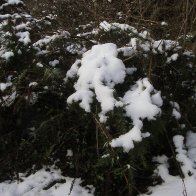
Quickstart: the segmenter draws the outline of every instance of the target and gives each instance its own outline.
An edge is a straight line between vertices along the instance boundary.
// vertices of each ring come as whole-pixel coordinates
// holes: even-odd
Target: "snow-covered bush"
[[[51,26],[54,21],[52,17],[46,17],[39,19],[33,18],[28,12],[22,1],[1,1],[0,14],[0,91],[0,107],[1,112],[0,117],[1,143],[0,150],[4,159],[2,166],[2,172],[7,171],[6,166],[8,161],[13,164],[8,164],[8,170],[12,171],[12,165],[17,161],[17,167],[25,170],[26,166],[30,164],[38,163],[40,159],[48,159],[50,152],[49,148],[50,142],[41,148],[33,143],[40,139],[38,130],[42,128],[45,121],[49,123],[63,112],[62,108],[66,108],[66,98],[64,98],[66,91],[63,83],[64,73],[67,69],[66,64],[71,62],[75,54],[67,55],[71,53],[66,49],[71,43],[68,32],[61,30],[53,32]],[[6,150],[17,149],[18,155],[16,160],[15,153],[11,153],[11,157]],[[37,148],[42,153],[38,156]],[[64,43],[59,45],[60,41]],[[50,31],[49,35],[46,34]]]
[[[125,155],[120,151],[114,156],[115,147],[122,147],[123,151],[131,153],[127,157],[134,154],[128,162],[124,161],[124,165],[120,165],[122,178],[127,178],[132,180],[128,185],[134,195],[137,191],[130,187],[137,182],[137,176],[141,168],[148,170],[151,163],[152,155],[156,155],[164,151],[170,157],[172,152],[170,138],[177,134],[185,134],[190,129],[194,129],[195,99],[195,58],[194,54],[183,49],[177,41],[167,40],[156,40],[152,39],[147,31],[139,32],[133,27],[125,24],[113,23],[111,24],[104,21],[96,28],[91,31],[78,34],[78,36],[97,39],[99,43],[84,53],[81,59],[78,58],[66,75],[65,81],[68,85],[70,81],[75,81],[73,94],[68,97],[67,102],[69,105],[75,102],[95,119],[96,124],[98,131],[97,142],[97,154],[100,155],[99,148],[105,147],[103,158],[112,162],[113,170],[115,174],[109,174],[110,178],[116,175],[115,171],[114,160],[123,159]],[[132,161],[132,167],[136,168],[137,172],[127,172],[126,165]],[[122,42],[121,35],[125,36]],[[106,43],[111,40],[114,43]],[[102,161],[102,164],[109,164]],[[134,164],[139,161],[138,165]],[[151,153],[149,157],[149,150]]]
[[[79,185],[81,177],[84,181],[82,185],[91,184],[95,187],[95,195],[138,195],[144,192],[158,190],[163,184],[163,188],[172,179],[178,184],[183,177],[192,183],[195,179],[195,168],[192,164],[195,151],[189,150],[185,152],[182,146],[183,137],[187,138],[186,147],[192,146],[191,136],[195,130],[195,103],[196,97],[195,64],[195,58],[194,54],[184,49],[177,41],[165,39],[159,40],[151,36],[147,29],[138,30],[127,24],[101,22],[97,27],[92,23],[81,26],[70,33],[59,27],[52,14],[38,19],[27,13],[24,1],[4,1],[0,4],[1,13],[0,18],[0,122],[0,150],[1,156],[0,181],[9,179],[15,174],[20,179],[19,173],[28,170],[34,166],[34,170],[40,172],[43,165],[56,165],[62,170],[63,174],[77,179],[66,182],[73,187],[75,182],[77,187],[85,192]],[[9,186],[5,185],[8,190],[17,188],[15,181]],[[160,176],[164,183],[151,188],[154,184],[160,182]],[[43,191],[43,194],[51,192],[55,189],[49,187],[48,191]],[[189,171],[193,174],[190,179],[187,175]],[[57,179],[66,179],[59,174]],[[24,177],[24,184],[30,177]],[[160,164],[156,169],[155,160]],[[175,159],[174,145],[177,155]],[[62,186],[58,184],[57,191]],[[42,186],[37,192],[42,192]],[[182,172],[177,166],[181,166]]]

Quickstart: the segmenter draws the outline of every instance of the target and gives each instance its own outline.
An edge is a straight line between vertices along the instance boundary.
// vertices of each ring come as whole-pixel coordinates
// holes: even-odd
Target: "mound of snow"
[[[142,140],[142,135],[141,130],[143,126],[142,120],[146,118],[149,120],[154,120],[156,115],[160,114],[162,110],[158,107],[162,106],[162,99],[160,95],[160,92],[156,92],[153,87],[150,83],[147,78],[145,78],[141,80],[138,80],[136,84],[132,86],[130,90],[126,92],[124,97],[123,98],[123,103],[125,106],[126,115],[133,120],[133,128],[127,133],[117,138],[112,140],[111,145],[113,147],[123,147],[125,152],[127,152],[134,147],[134,143],[132,142],[138,142]]]
[[[87,112],[90,112],[90,106],[93,101],[93,97],[95,96],[99,103],[100,101],[102,111],[100,114],[100,121],[105,122],[105,114],[110,111],[113,110],[116,105],[119,105],[119,102],[115,99],[113,94],[114,92],[114,87],[116,84],[123,83],[126,74],[126,70],[124,65],[122,61],[116,57],[118,53],[116,44],[108,43],[106,44],[93,46],[92,49],[83,54],[83,57],[81,61],[81,68],[76,68],[79,64],[78,62],[72,66],[67,74],[66,79],[76,76],[73,74],[78,74],[78,79],[74,87],[76,92],[69,96],[67,102],[70,104],[74,102],[80,102],[80,106]]]
[[[82,183],[81,179],[77,178],[71,178],[62,176],[61,171],[53,168],[51,168],[48,170],[42,169],[33,174],[30,175],[26,177],[25,174],[20,174],[20,182],[16,181],[8,182],[10,181],[0,183],[0,195],[5,196],[59,196],[68,196],[66,195],[75,196],[92,196],[94,191],[93,187],[88,185],[88,189],[85,188],[80,185]]]

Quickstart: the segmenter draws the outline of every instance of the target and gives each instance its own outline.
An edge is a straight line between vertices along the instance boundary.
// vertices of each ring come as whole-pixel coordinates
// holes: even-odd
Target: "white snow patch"
[[[179,55],[180,54],[176,53],[172,55],[171,58],[172,61],[176,61]]]
[[[118,51],[119,52],[123,52],[123,55],[126,56],[133,56],[137,53],[136,52],[133,47],[121,47],[123,48],[119,48]]]
[[[9,61],[12,56],[13,58],[14,54],[12,51],[7,51],[9,52],[5,52],[5,53],[1,55],[1,58],[3,58],[7,61]]]
[[[172,116],[176,118],[177,120],[181,118],[181,116],[180,112],[179,112],[174,108],[172,111]]]
[[[99,26],[100,26],[100,29],[103,29],[105,31],[109,31],[113,30],[120,29],[123,31],[129,31],[135,34],[138,34],[138,31],[133,27],[128,25],[128,24],[113,23],[109,23],[106,21],[102,21],[104,22],[101,22]]]
[[[194,149],[196,148],[195,144],[196,142],[196,138],[195,133],[189,132],[187,136],[186,141],[187,146],[184,146],[184,137],[180,135],[178,135],[174,136],[173,140],[175,145],[177,154],[176,157],[177,160],[180,164],[180,166],[185,177],[182,182],[182,178],[179,176],[173,176],[169,174],[169,168],[168,159],[165,155],[154,158],[154,162],[155,161],[159,163],[159,165],[155,171],[155,174],[161,177],[163,181],[163,183],[162,184],[151,187],[148,188],[149,192],[148,194],[141,194],[144,196],[150,195],[151,196],[181,196],[185,195],[185,190],[187,194],[187,196],[195,196],[196,190],[196,171],[194,168],[194,157],[190,154],[191,156],[189,158],[189,150]],[[188,147],[188,152],[187,152],[185,147]]]
[[[76,54],[80,55],[84,54],[87,50],[86,48],[81,46],[80,44],[72,44],[68,46],[67,46],[66,50],[72,54]]]
[[[69,149],[68,148],[66,156],[68,157],[72,157],[73,155],[73,151]]]
[[[3,91],[7,89],[5,88],[9,88],[7,87],[12,86],[12,83],[10,82],[6,83],[0,83],[0,90]]]
[[[195,170],[196,168],[196,133],[194,133],[190,131],[187,133],[186,140],[186,147],[188,148],[188,152],[187,154],[188,156],[192,161],[194,165]]]
[[[80,105],[86,112],[90,112],[90,105],[93,100],[94,94],[99,103],[100,101],[102,111],[100,114],[100,118],[102,121],[106,121],[105,114],[110,111],[114,108],[117,102],[113,95],[114,90],[113,88],[115,85],[123,82],[125,77],[125,67],[122,61],[116,57],[118,53],[116,45],[111,43],[106,44],[93,46],[92,49],[83,54],[83,57],[81,61],[77,61],[73,66],[67,73],[66,78],[70,78],[74,76],[77,71],[78,79],[74,87],[76,91],[75,93],[68,97],[67,101],[69,104],[80,101]],[[78,69],[79,63],[81,63],[81,67]]]
[[[126,92],[126,93],[122,100],[125,106],[126,115],[132,119],[133,123],[133,128],[127,133],[118,137],[118,138],[112,140],[111,145],[113,147],[123,147],[124,151],[127,152],[131,149],[134,148],[134,142],[140,142],[142,139],[142,135],[141,130],[143,126],[142,120],[146,118],[149,120],[154,120],[157,115],[161,113],[161,109],[159,108],[162,104],[162,99],[159,92],[157,93],[154,92],[154,88],[150,83],[147,78],[145,78],[141,80],[138,80],[136,84],[132,86],[130,90]]]
[[[145,79],[139,80],[136,83],[136,85],[132,86],[130,90],[127,92],[123,98],[123,101],[126,106],[125,108],[127,116],[131,118],[134,121],[132,122],[137,122],[141,120],[139,119],[143,119],[148,118],[146,119],[151,120],[155,119],[154,117],[161,112],[161,111],[158,106],[152,103],[152,95],[150,95],[154,92],[154,88],[150,83],[147,78],[143,78]],[[162,100],[160,96],[157,96],[156,98],[156,102],[160,104],[161,102],[162,104]]]
[[[23,43],[25,44],[23,45],[26,45],[30,43],[31,42],[30,37],[30,33],[27,31],[23,32],[18,32],[17,31],[16,36],[19,37],[19,41]]]
[[[1,20],[6,19],[12,16],[9,14],[3,14],[5,15],[0,15],[0,19],[3,19]]]
[[[22,29],[29,30],[31,29],[27,26],[31,23],[27,22],[26,24],[24,23],[22,23],[16,26],[15,29],[19,31],[20,30],[24,30]]]
[[[7,0],[8,5],[9,4],[13,4],[11,5],[22,3],[22,1],[20,0]]]
[[[158,92],[151,96],[152,102],[154,104],[160,107],[163,105],[163,101],[161,97],[161,93],[159,90]]]
[[[130,44],[135,51],[137,48],[137,40],[139,39],[135,38],[131,38],[130,43]]]
[[[81,65],[81,60],[76,60],[75,62],[68,71],[67,70],[66,77],[64,79],[65,82],[67,82],[69,78],[72,78],[76,76],[79,68],[80,63]]]
[[[60,32],[59,34],[57,34],[50,36],[46,36],[43,38],[34,43],[33,46],[35,47],[37,46],[42,47],[59,38],[63,38],[62,37],[66,38],[71,35],[66,31],[64,31]]]
[[[57,59],[54,60],[49,62],[49,65],[53,67],[54,67],[59,64],[59,60],[55,60]]]
[[[74,102],[79,102],[79,105],[87,112],[91,112],[91,105],[94,95],[101,107],[101,111],[99,114],[99,119],[101,123],[106,122],[107,118],[106,114],[114,109],[114,107],[124,107],[127,116],[132,119],[133,128],[127,133],[111,141],[111,147],[123,147],[124,151],[127,152],[134,147],[134,142],[138,142],[149,135],[145,135],[140,132],[143,126],[142,120],[147,118],[149,120],[154,120],[157,115],[161,113],[161,107],[163,103],[160,92],[155,90],[146,77],[143,79],[137,81],[135,85],[132,86],[130,90],[126,92],[123,98],[119,97],[116,99],[113,94],[115,89],[115,85],[118,84],[123,83],[126,74],[131,74],[138,69],[133,67],[126,69],[125,66],[121,60],[117,58],[118,51],[116,45],[111,43],[93,46],[92,49],[83,54],[82,60],[78,60],[74,63],[69,71],[68,71],[64,80],[66,83],[69,78],[78,77],[77,81],[74,86],[76,92],[67,98],[67,103],[70,104]]]
[[[137,71],[137,68],[133,67],[129,68],[126,68],[126,72],[128,75],[132,75],[133,73]]]
[[[43,66],[44,65],[38,62],[37,64],[36,62],[36,66],[42,68]]]
[[[110,154],[105,154],[100,157],[102,158],[106,158],[110,156]]]
[[[93,196],[94,188],[91,186],[86,186],[90,189],[89,190],[85,187],[81,187],[82,180],[79,178],[75,178],[66,177],[62,176],[61,171],[57,169],[55,169],[51,167],[48,172],[44,169],[42,169],[33,174],[26,176],[26,174],[19,174],[20,178],[20,180],[18,183],[16,180],[12,181],[8,181],[0,183],[0,195],[5,196],[39,196],[64,196],[68,195],[73,196]],[[66,181],[61,183],[60,182],[61,180]],[[73,188],[72,190],[72,186],[73,184]],[[51,187],[49,186],[52,185]]]
[[[178,103],[176,102],[170,101],[170,105],[171,104],[173,108],[172,112],[172,116],[176,118],[178,120],[181,118],[180,107]]]
[[[162,21],[161,24],[161,26],[168,26],[168,23],[164,21]]]
[[[179,55],[180,54],[176,53],[167,58],[166,64],[167,63],[171,63],[172,61],[176,61],[178,59]]]
[[[36,82],[31,82],[30,84],[29,82],[29,87],[34,87],[38,85],[38,83]]]

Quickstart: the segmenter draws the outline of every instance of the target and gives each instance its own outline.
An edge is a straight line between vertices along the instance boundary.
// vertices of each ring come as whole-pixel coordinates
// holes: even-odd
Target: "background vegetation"
[[[31,1],[25,0],[25,5],[19,4],[17,8],[10,6],[1,10],[1,14],[12,13],[28,13],[32,15],[32,19],[23,18],[18,21],[9,20],[2,30],[1,37],[3,37],[3,32],[10,32],[6,38],[1,40],[1,44],[13,51],[15,55],[8,61],[0,59],[0,81],[5,82],[10,74],[12,77],[13,86],[8,88],[4,91],[0,91],[0,180],[6,180],[18,175],[19,172],[29,171],[29,174],[45,165],[51,165],[55,163],[62,170],[65,175],[72,177],[81,177],[85,184],[93,184],[96,188],[96,195],[136,195],[146,191],[148,186],[160,182],[160,178],[152,176],[155,167],[152,161],[152,157],[165,153],[169,158],[172,166],[171,173],[181,175],[174,156],[172,139],[174,135],[179,134],[185,135],[188,130],[195,131],[196,124],[195,119],[196,114],[195,83],[195,69],[188,66],[196,64],[194,55],[183,55],[187,49],[195,52],[196,48],[196,4],[194,0],[181,0],[177,1],[165,0],[148,1],[142,0],[114,0],[110,1],[102,0],[87,1],[83,0],[39,0]],[[63,81],[67,71],[77,58],[81,58],[80,49],[84,47],[89,50],[96,41],[100,43],[115,42],[118,47],[123,47],[130,39],[129,32],[118,30],[107,32],[101,29],[98,34],[81,37],[75,36],[81,32],[89,32],[99,25],[103,20],[128,24],[135,27],[140,31],[145,30],[149,31],[153,39],[170,39],[179,41],[182,46],[177,52],[180,56],[178,60],[168,65],[165,64],[165,57],[160,53],[156,54],[149,52],[147,60],[142,54],[129,59],[121,57],[127,67],[131,62],[139,71],[126,81],[123,87],[119,85],[118,94],[122,93],[123,88],[128,88],[127,84],[139,77],[148,76],[155,88],[161,91],[163,97],[165,97],[162,109],[162,116],[155,121],[151,122],[145,121],[144,131],[150,131],[152,136],[143,141],[142,145],[138,144],[126,155],[122,149],[113,149],[106,144],[113,138],[128,130],[129,126],[120,109],[109,115],[109,119],[106,125],[99,123],[98,118],[99,106],[95,100],[92,113],[86,113],[76,104],[68,107],[66,101],[68,97],[73,91],[74,78],[65,85]],[[68,31],[72,34],[68,36],[60,36],[47,45],[43,45],[42,49],[46,48],[49,52],[43,55],[36,55],[37,51],[33,45],[24,45],[18,42],[12,27],[21,22],[31,21],[30,29],[31,41],[34,43],[46,36],[59,35],[64,31]],[[172,108],[170,104],[171,99],[178,102],[183,115],[179,122],[171,116]],[[5,105],[4,96],[11,96],[14,91],[18,96],[10,103]],[[49,62],[54,59],[59,59],[59,64],[54,68],[49,66]],[[65,156],[70,148],[73,152],[73,156]],[[66,48],[74,43],[73,53]],[[29,82],[38,82],[38,86],[29,86]],[[167,52],[171,55],[177,51],[173,49]],[[111,154],[106,158],[100,158],[105,154]],[[38,67],[36,63],[41,63],[44,67]],[[160,25],[164,21],[169,25]],[[110,127],[110,133],[105,127]],[[22,55],[17,52],[20,48]],[[185,128],[180,125],[185,124]]]

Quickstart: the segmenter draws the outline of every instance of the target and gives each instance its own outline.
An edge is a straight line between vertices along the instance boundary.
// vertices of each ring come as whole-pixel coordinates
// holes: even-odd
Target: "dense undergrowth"
[[[152,8],[149,2],[145,9],[143,0],[140,5],[134,1],[116,1],[90,4],[79,1],[74,5],[69,1],[38,1],[33,5],[29,2],[15,1],[17,3],[9,4],[6,0],[0,3],[0,58],[0,182],[15,177],[19,180],[19,173],[23,172],[32,173],[47,165],[56,165],[64,175],[75,178],[82,177],[84,185],[89,184],[95,186],[95,195],[138,195],[148,191],[148,187],[162,182],[160,176],[153,174],[156,167],[153,158],[163,154],[168,157],[170,166],[170,175],[184,177],[180,168],[181,162],[175,158],[175,146],[172,139],[176,135],[181,135],[185,137],[189,131],[195,132],[196,100],[196,94],[194,42],[195,6],[191,1],[186,5],[181,1],[178,6],[168,1],[158,1]],[[111,49],[117,53],[114,58],[121,62],[124,77],[116,81],[119,72],[109,76],[111,80],[104,79],[106,72],[100,72],[103,76],[101,83],[112,91],[112,99],[120,102],[118,106],[114,104],[111,109],[105,110],[102,104],[103,99],[98,96],[96,82],[78,83],[83,72],[78,70],[86,65],[85,56],[94,51],[93,45],[106,46],[108,42],[114,44]],[[128,147],[111,142],[136,126],[132,115],[128,115],[126,108],[130,103],[123,102],[125,93],[136,90],[142,80],[141,93],[147,89],[149,84],[151,90],[147,91],[150,98],[150,103],[160,112],[154,112],[151,117],[141,114],[137,119],[142,122],[140,139],[130,138],[130,142],[134,143],[134,147]],[[74,96],[71,102],[66,101],[83,86],[88,85],[87,93],[92,93],[93,95],[89,102],[90,110],[85,112],[86,107],[82,104],[83,98]],[[178,17],[173,13],[172,8],[185,11]],[[182,30],[173,21],[177,18],[182,24]],[[110,66],[110,57],[106,55],[106,64]],[[152,96],[156,94],[158,98],[154,102]],[[41,9],[50,5],[51,10]],[[99,52],[93,57],[96,61]],[[101,115],[108,120],[101,120]],[[92,75],[91,71],[86,78]],[[31,8],[32,15],[28,12]],[[78,87],[73,85],[79,83]]]

